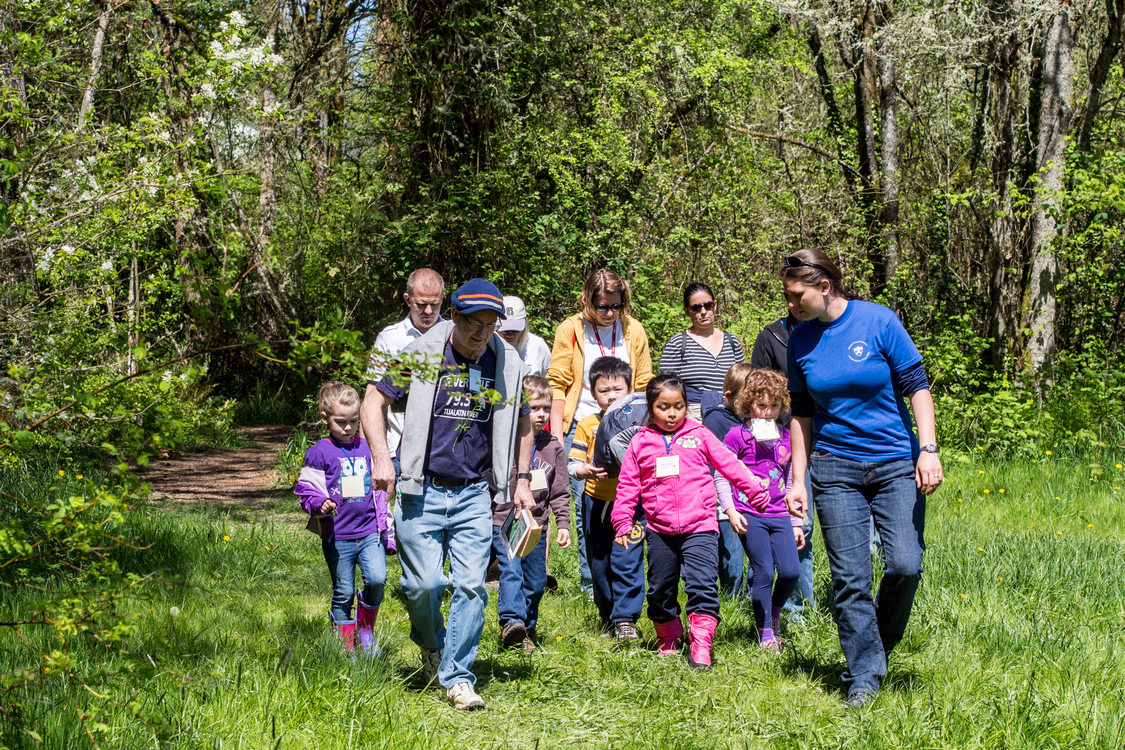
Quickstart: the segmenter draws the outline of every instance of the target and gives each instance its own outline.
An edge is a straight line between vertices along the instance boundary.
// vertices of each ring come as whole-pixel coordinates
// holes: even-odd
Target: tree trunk
[[[1056,287],[1058,266],[1055,245],[1059,232],[1056,218],[1060,210],[1065,168],[1065,138],[1071,124],[1073,78],[1072,39],[1068,7],[1063,4],[1051,20],[1044,44],[1036,162],[1038,181],[1033,200],[1030,248],[1031,252],[1030,273],[1025,299],[1026,326],[1031,332],[1026,351],[1026,364],[1031,371],[1038,372],[1054,348],[1055,336]]]
[[[91,50],[91,68],[78,113],[77,126],[78,130],[82,130],[85,125],[86,118],[93,104],[96,87],[102,64],[104,45],[111,12],[111,0],[103,0],[104,4],[99,16]]]
[[[881,252],[884,268],[883,281],[890,288],[899,263],[898,231],[899,215],[899,154],[897,85],[893,52],[888,42],[880,39],[877,45],[878,56],[877,63],[879,82],[880,126],[880,186],[882,242]],[[876,20],[881,28],[891,20],[891,8],[888,2],[878,4]]]
[[[1122,24],[1125,19],[1125,0],[1105,0],[1107,19],[1107,29],[1106,34],[1100,45],[1098,57],[1090,71],[1085,106],[1078,130],[1077,149],[1082,153],[1089,152],[1093,125],[1101,105],[1101,94],[1114,62],[1121,50],[1122,42]]]
[[[263,115],[260,125],[260,172],[257,244],[258,248],[265,248],[271,243],[274,233],[274,226],[276,199],[275,186],[276,160],[275,111],[277,107],[277,95],[271,80],[267,79],[262,89],[262,103]],[[271,51],[276,53],[276,37],[280,14],[275,11],[271,20],[264,43]]]

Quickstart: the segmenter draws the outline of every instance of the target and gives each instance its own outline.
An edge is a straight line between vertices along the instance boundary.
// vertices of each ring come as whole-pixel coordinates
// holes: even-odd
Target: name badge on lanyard
[[[530,488],[532,492],[540,491],[548,489],[548,484],[545,469],[532,469],[531,471]]]
[[[359,475],[352,475],[350,476],[343,476],[340,481],[341,493],[343,497],[348,498],[364,497],[366,494],[364,487],[363,477]]]
[[[675,441],[668,438],[662,435],[665,444],[667,456],[657,457],[656,462],[656,470],[655,474],[656,478],[676,477],[680,475],[679,456],[671,454],[671,448]]]

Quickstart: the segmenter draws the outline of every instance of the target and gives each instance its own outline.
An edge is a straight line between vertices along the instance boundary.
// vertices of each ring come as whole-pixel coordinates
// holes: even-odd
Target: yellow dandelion
[[[266,552],[270,550],[270,548],[267,544],[265,547]]]
[[[45,666],[43,668],[43,673],[46,674],[50,674],[52,668]]]
[[[983,470],[978,470],[978,475],[984,475],[985,473],[985,471]]]
[[[1004,577],[1002,576],[998,576],[998,581],[1004,581]]]
[[[990,494],[991,490],[987,488],[986,487],[983,491],[984,494]]]
[[[1003,488],[1001,488],[997,491],[1002,494],[1006,492],[1007,491]]]
[[[1052,451],[1050,450],[1046,450],[1045,453],[1045,455],[1049,456],[1053,455]]]
[[[1057,496],[1055,496],[1055,500],[1058,501],[1062,500],[1061,499],[1061,497]]]
[[[230,539],[229,535],[224,535],[223,538],[224,541],[230,541]]]
[[[976,446],[976,450],[979,451],[983,452],[985,447],[977,445],[979,446]]]
[[[563,640],[563,636],[562,635],[558,635],[556,638],[556,642],[560,642]]]
[[[963,502],[963,498],[958,497],[957,500],[958,503],[962,503]]]
[[[1088,528],[1094,528],[1094,524],[1090,523],[1089,523],[1087,527]]]
[[[84,475],[82,474],[77,474],[75,479],[82,480],[84,479]]]
[[[1115,466],[1116,469],[1122,469],[1123,467],[1124,466],[1120,463],[1116,463]]]
[[[961,594],[961,599],[965,599],[967,598],[967,594]]]
[[[248,521],[250,522],[248,523],[252,524],[256,522],[254,521],[256,520],[252,519]]]
[[[243,541],[249,541],[249,540],[246,536],[245,538],[244,536]]]
[[[1064,533],[1061,530],[1059,531],[1057,531],[1057,535],[1061,536]]]
[[[984,550],[984,548],[982,547],[978,547],[977,550],[979,552],[983,552]]]
[[[65,471],[60,469],[59,471],[58,469],[58,476],[63,477],[61,476],[65,476]]]

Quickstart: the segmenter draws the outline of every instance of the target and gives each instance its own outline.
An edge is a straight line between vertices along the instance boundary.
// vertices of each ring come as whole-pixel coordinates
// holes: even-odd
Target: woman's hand
[[[916,486],[926,495],[930,494],[936,490],[943,480],[943,474],[941,462],[937,454],[923,451],[919,455],[916,465]]]
[[[791,515],[803,519],[807,517],[808,503],[807,491],[803,481],[799,482],[795,481],[785,497],[785,503]]]

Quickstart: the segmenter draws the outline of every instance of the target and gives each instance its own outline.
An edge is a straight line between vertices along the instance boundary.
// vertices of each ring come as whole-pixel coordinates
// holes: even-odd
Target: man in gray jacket
[[[404,426],[398,455],[401,475],[395,521],[402,571],[402,585],[411,622],[411,638],[422,650],[424,678],[437,679],[456,709],[485,708],[474,688],[476,678],[471,670],[482,634],[487,596],[485,580],[492,535],[491,503],[511,499],[518,508],[531,508],[530,465],[533,439],[528,408],[522,397],[522,379],[527,368],[517,353],[495,332],[504,314],[503,297],[493,283],[473,278],[452,294],[452,320],[438,323],[403,351],[403,360],[416,362],[405,383],[390,377],[368,385],[360,417],[373,457],[372,481],[394,496],[395,472],[386,440],[386,409],[404,410]],[[447,629],[441,613],[442,594],[449,583],[453,587]],[[513,459],[517,466],[515,487],[508,484]],[[447,553],[450,564],[449,580],[443,572]]]

